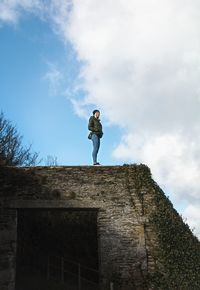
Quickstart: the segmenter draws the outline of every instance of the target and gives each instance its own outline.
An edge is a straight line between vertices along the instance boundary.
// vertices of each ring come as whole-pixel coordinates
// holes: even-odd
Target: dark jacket
[[[88,127],[88,128],[91,132],[96,134],[97,136],[101,138],[103,136],[102,125],[99,119],[95,118],[95,116],[91,116],[89,120]]]

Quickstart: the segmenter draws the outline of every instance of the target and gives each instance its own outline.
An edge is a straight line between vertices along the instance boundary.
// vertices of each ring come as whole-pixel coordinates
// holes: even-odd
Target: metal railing
[[[99,274],[98,270],[83,265],[79,263],[66,258],[54,255],[50,256],[48,256],[47,261],[47,279],[50,280],[55,280],[64,283],[68,283],[77,284],[76,287],[77,290],[84,290],[84,285],[88,284],[87,285],[87,290],[91,285],[91,289],[98,289],[99,281]]]

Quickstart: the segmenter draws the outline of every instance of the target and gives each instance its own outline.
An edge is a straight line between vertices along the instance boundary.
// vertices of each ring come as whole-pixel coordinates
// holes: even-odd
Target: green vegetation
[[[155,205],[157,210],[152,212],[151,219],[157,235],[158,243],[154,250],[154,257],[157,257],[155,274],[151,276],[151,281],[156,290],[160,289],[167,290],[200,290],[200,243],[190,230],[188,225],[184,223],[180,215],[176,212],[168,198],[161,191],[157,191],[154,198]]]

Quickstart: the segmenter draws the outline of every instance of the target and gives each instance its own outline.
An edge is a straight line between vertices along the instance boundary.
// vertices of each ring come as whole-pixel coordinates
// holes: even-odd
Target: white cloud
[[[41,10],[44,8],[43,3],[41,0],[1,0],[0,5],[0,22],[7,22],[16,23],[18,20],[22,11],[24,10],[32,12]]]
[[[199,204],[197,205],[189,205],[185,210],[183,214],[186,218],[187,223],[190,225],[191,229],[193,229],[194,233],[199,237],[200,237],[200,206]]]
[[[84,101],[81,101],[74,98],[72,98],[70,99],[72,104],[74,108],[74,110],[78,116],[83,118],[87,120],[88,120],[88,113],[85,107],[84,108],[84,104],[85,106]]]
[[[200,2],[196,0],[143,0],[139,1],[109,0],[76,0],[72,1],[56,0],[46,1],[46,5],[41,1],[10,1],[3,1],[1,6],[9,3],[6,10],[7,16],[3,16],[2,9],[0,9],[0,19],[17,19],[19,15],[19,9],[32,10],[37,9],[40,14],[46,13],[46,17],[51,20],[54,31],[59,34],[64,42],[70,41],[77,53],[78,59],[84,63],[80,72],[81,86],[82,90],[86,92],[80,100],[72,100],[75,109],[79,115],[84,116],[89,106],[93,104],[101,109],[109,122],[124,128],[124,134],[119,145],[115,148],[113,155],[120,160],[145,163],[151,167],[154,179],[168,188],[171,193],[176,194],[177,200],[187,200],[190,206],[200,206],[199,192],[200,188],[200,151],[199,147],[200,139],[200,16]]]
[[[61,71],[58,68],[56,64],[51,62],[47,62],[48,67],[48,71],[46,73],[43,77],[42,79],[48,82],[49,86],[49,94],[53,96],[58,94],[61,86],[61,83],[63,79],[63,75]]]
[[[200,185],[200,179],[199,162],[197,154],[199,153],[199,148],[198,144],[183,137],[181,133],[152,133],[152,135],[147,134],[146,136],[142,134],[128,134],[117,147],[113,153],[117,157],[122,158],[125,160],[133,162],[136,161],[145,163],[149,165],[156,180],[165,186],[167,186],[170,192],[176,194],[176,198],[180,200],[182,199],[186,199],[190,202],[200,202],[200,197],[199,193]]]

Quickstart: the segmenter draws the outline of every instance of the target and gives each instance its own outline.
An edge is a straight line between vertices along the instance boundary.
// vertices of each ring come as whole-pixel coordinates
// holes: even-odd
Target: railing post
[[[79,262],[78,265],[78,290],[81,290],[81,266]]]
[[[50,258],[51,257],[47,256],[47,280],[50,280]]]
[[[114,283],[112,282],[110,282],[110,290],[114,290]]]
[[[64,284],[64,259],[65,258],[61,257],[61,280]]]

